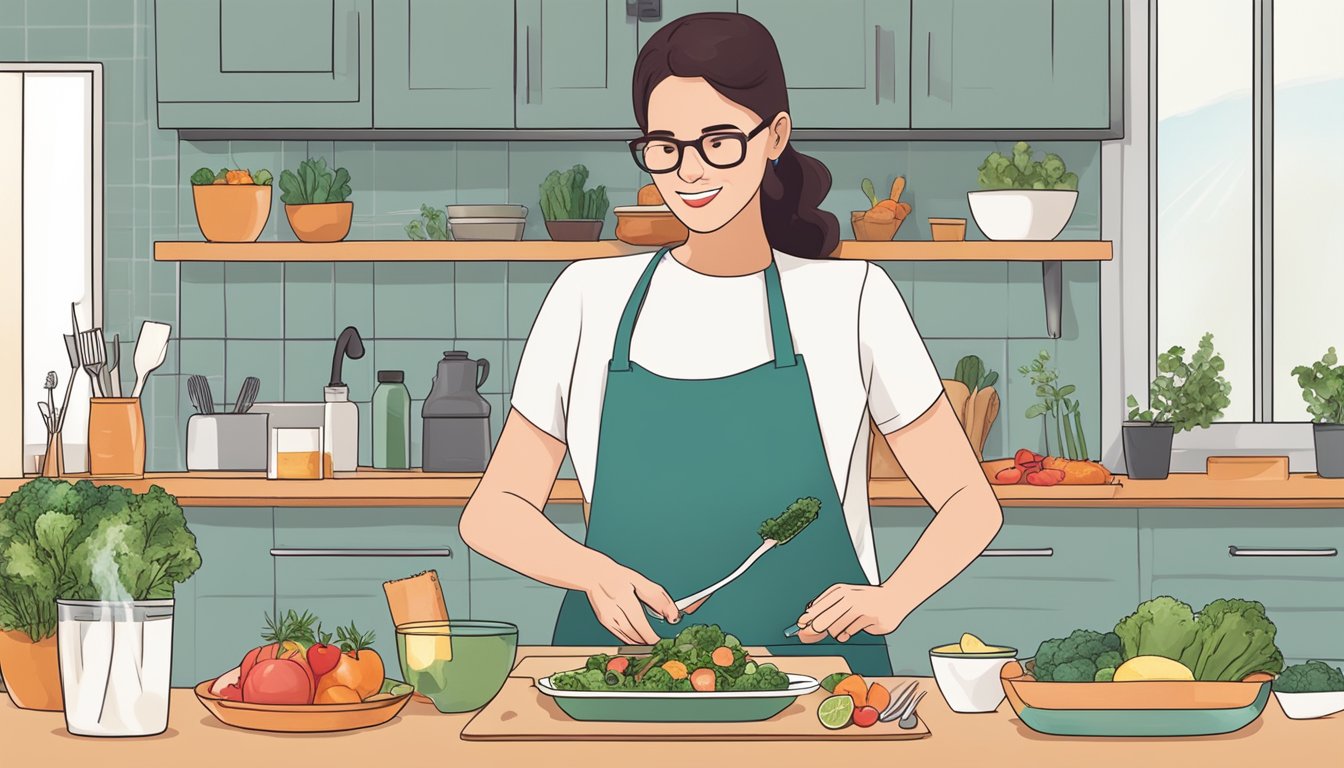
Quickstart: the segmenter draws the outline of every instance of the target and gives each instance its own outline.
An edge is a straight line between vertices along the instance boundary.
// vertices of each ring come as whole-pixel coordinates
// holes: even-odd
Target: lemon
[[[447,627],[442,627],[442,634],[409,634],[405,635],[407,666],[416,671],[425,671],[438,662],[447,662],[452,660],[452,646]]]
[[[978,637],[969,633],[964,633],[960,640],[960,648],[963,653],[986,653],[998,650],[987,645]]]
[[[820,722],[827,729],[835,730],[846,727],[851,721],[854,709],[854,702],[852,697],[848,695],[832,695],[823,700],[819,706],[817,713]]]
[[[1192,672],[1180,662],[1160,656],[1137,656],[1125,662],[1115,670],[1113,682],[1154,681],[1164,680],[1173,681],[1190,681],[1194,679]]]

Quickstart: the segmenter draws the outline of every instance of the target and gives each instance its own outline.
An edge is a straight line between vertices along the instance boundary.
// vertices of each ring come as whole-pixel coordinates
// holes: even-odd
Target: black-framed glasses
[[[747,143],[767,127],[770,121],[766,120],[744,135],[741,131],[711,130],[694,140],[687,141],[665,136],[643,136],[628,143],[636,165],[649,174],[668,173],[679,168],[686,148],[694,147],[709,166],[722,169],[731,168],[741,163],[745,157]]]

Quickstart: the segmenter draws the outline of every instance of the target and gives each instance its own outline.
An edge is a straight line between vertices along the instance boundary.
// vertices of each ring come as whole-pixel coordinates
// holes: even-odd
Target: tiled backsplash
[[[492,371],[483,391],[493,406],[493,432],[500,430],[521,349],[540,304],[563,263],[222,264],[153,262],[154,240],[199,239],[187,178],[198,166],[268,168],[276,176],[311,155],[350,170],[355,212],[350,239],[404,239],[403,225],[427,204],[510,202],[530,207],[525,238],[547,239],[537,202],[539,184],[548,171],[582,163],[590,169],[590,184],[606,184],[612,205],[633,203],[643,178],[621,142],[281,141],[190,142],[155,127],[151,0],[0,0],[0,60],[101,60],[105,62],[106,156],[104,315],[107,333],[120,332],[126,357],[143,318],[173,322],[175,335],[167,361],[147,387],[145,411],[150,433],[149,469],[182,469],[185,420],[192,410],[183,386],[187,373],[206,374],[218,400],[231,402],[248,374],[262,378],[261,399],[318,400],[329,377],[334,337],[351,324],[366,338],[366,356],[346,363],[344,377],[360,406],[364,428],[361,462],[369,461],[368,403],[378,369],[402,369],[416,404],[413,431],[418,461],[420,404],[442,351],[459,348],[490,361]],[[1019,446],[1043,448],[1042,426],[1023,417],[1035,394],[1016,369],[1045,348],[1055,357],[1063,380],[1077,385],[1090,445],[1099,445],[1100,354],[1098,265],[1066,262],[1062,339],[1046,338],[1040,267],[1034,263],[885,263],[900,288],[940,370],[948,377],[960,356],[975,353],[1000,374],[1001,410],[985,452],[1003,456]],[[823,206],[840,217],[843,237],[849,237],[848,212],[867,206],[858,182],[867,175],[880,190],[903,173],[913,211],[896,239],[929,239],[929,216],[970,216],[965,192],[975,187],[976,169],[987,153],[1010,145],[968,142],[798,142],[799,149],[824,161],[833,175],[833,187]],[[1080,200],[1063,238],[1097,239],[1100,229],[1099,143],[1041,142],[1036,150],[1057,152],[1080,177]],[[262,240],[293,240],[277,190]],[[613,237],[614,219],[609,213],[603,235]],[[972,220],[967,237],[982,239]]]

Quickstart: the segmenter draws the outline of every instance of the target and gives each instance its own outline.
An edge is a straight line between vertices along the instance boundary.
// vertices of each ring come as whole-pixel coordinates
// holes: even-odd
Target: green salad
[[[786,689],[789,683],[788,676],[772,664],[753,661],[734,635],[723,633],[719,625],[702,625],[687,626],[673,638],[660,639],[653,647],[650,655],[636,656],[597,654],[589,657],[583,669],[554,673],[550,679],[551,686],[559,690],[578,691],[708,692],[713,691],[773,691]]]

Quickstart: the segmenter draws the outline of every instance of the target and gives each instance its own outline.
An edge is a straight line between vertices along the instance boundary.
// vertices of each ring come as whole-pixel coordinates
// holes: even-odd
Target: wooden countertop
[[[457,506],[464,505],[476,488],[479,474],[441,474],[363,469],[322,481],[268,481],[262,473],[150,473],[142,480],[101,480],[97,482],[119,483],[141,493],[155,483],[177,497],[182,506]],[[1344,480],[1324,479],[1312,474],[1293,474],[1286,480],[1215,481],[1204,474],[1174,474],[1165,480],[1134,480],[1118,475],[1115,484],[1107,486],[994,486],[1004,507],[1229,507],[1344,508]],[[925,502],[908,480],[877,479],[870,482],[871,504],[876,507],[925,507]],[[560,478],[552,489],[550,503],[579,505],[584,501],[576,480]],[[0,479],[0,497],[6,496],[27,479]]]
[[[237,730],[215,720],[186,688],[172,691],[168,731],[149,738],[99,739],[68,735],[61,714],[19,710],[5,697],[0,697],[0,732],[5,735],[4,753],[7,758],[38,758],[47,765],[150,766],[233,766],[263,754],[268,764],[319,765],[384,765],[405,755],[451,765],[498,766],[638,765],[642,768],[682,768],[702,762],[707,750],[712,750],[715,764],[733,768],[752,766],[884,765],[951,766],[988,765],[1074,766],[1201,765],[1273,765],[1292,755],[1331,754],[1344,735],[1344,718],[1290,722],[1272,698],[1260,719],[1238,732],[1212,737],[1132,739],[1054,737],[1035,733],[1019,722],[1006,701],[995,714],[961,716],[950,711],[929,678],[919,682],[930,690],[918,709],[933,734],[927,739],[904,742],[730,742],[660,741],[651,747],[622,742],[486,742],[461,740],[459,734],[474,714],[443,715],[427,704],[412,700],[397,719],[377,728],[336,734],[287,735]],[[579,649],[519,648],[519,655],[571,655]],[[889,688],[911,678],[883,678]]]

